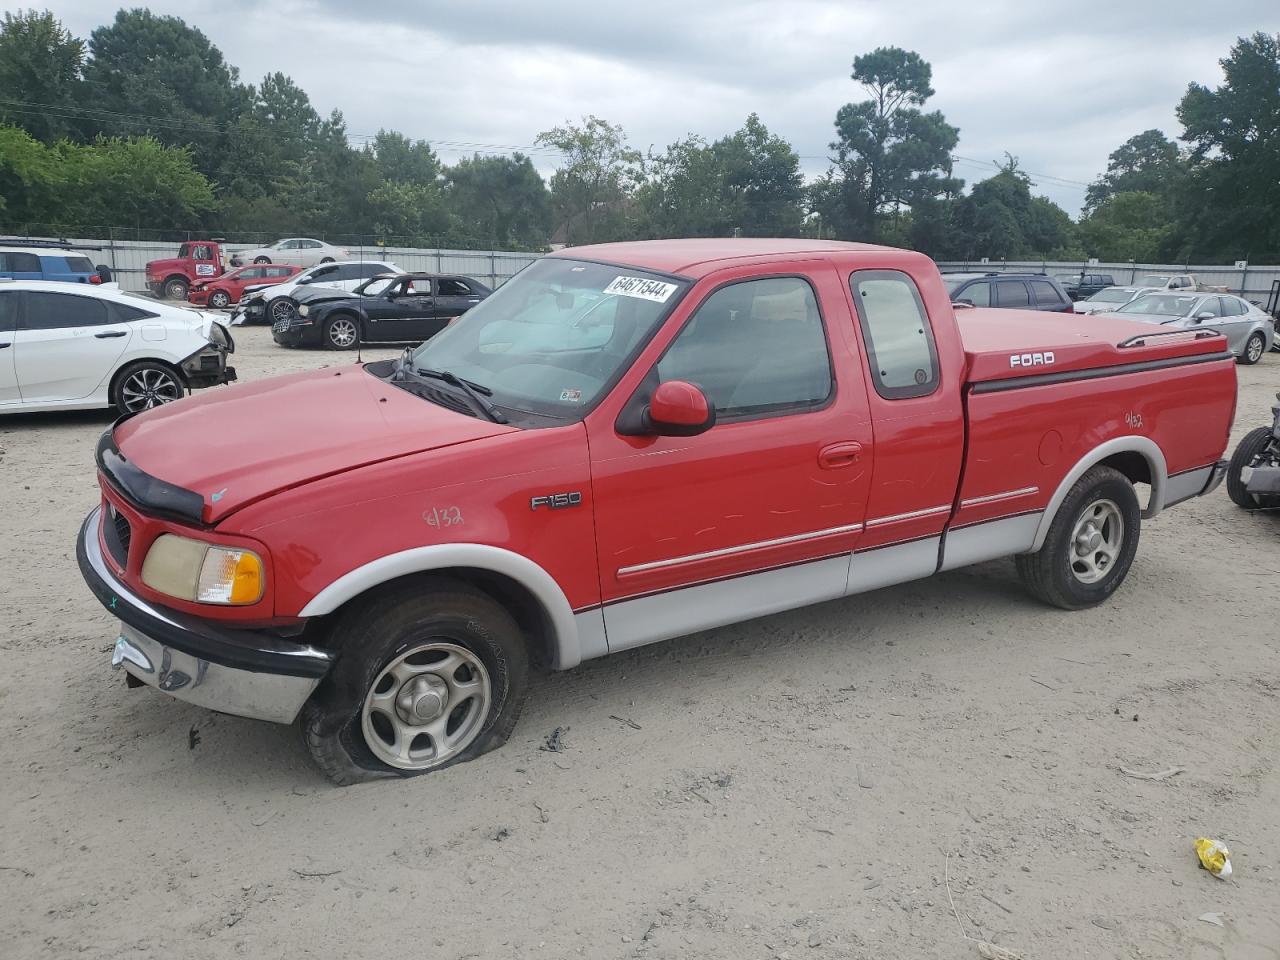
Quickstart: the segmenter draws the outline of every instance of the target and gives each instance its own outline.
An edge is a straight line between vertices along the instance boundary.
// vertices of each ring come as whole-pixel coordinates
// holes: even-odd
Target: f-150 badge
[[[545,507],[555,510],[581,505],[582,499],[581,491],[573,491],[532,497],[530,501],[530,508],[535,511],[541,507]]]

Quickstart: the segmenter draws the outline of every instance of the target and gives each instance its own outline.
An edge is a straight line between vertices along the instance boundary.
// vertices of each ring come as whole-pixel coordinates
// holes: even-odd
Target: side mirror
[[[643,425],[647,432],[664,436],[691,437],[705,432],[715,425],[716,414],[714,406],[700,387],[685,381],[672,380],[660,384],[654,392],[642,416]]]
[[[1202,312],[1197,314],[1195,318],[1197,322],[1202,322],[1206,320],[1210,320],[1215,319],[1215,315],[1211,312]]]

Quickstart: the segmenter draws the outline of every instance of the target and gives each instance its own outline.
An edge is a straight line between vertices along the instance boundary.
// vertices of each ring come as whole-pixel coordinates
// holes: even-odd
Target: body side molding
[[[565,669],[575,666],[583,659],[575,617],[566,597],[552,576],[534,561],[511,551],[487,545],[470,543],[453,543],[419,547],[378,558],[345,574],[327,586],[308,602],[298,616],[309,617],[331,613],[344,603],[369,589],[396,578],[409,574],[464,567],[483,569],[509,577],[524,586],[540,603],[553,633],[550,638],[554,654],[554,668]]]
[[[1062,502],[1073,485],[1086,471],[1108,457],[1122,453],[1138,453],[1146,460],[1151,474],[1151,492],[1147,508],[1142,511],[1143,519],[1150,519],[1156,516],[1164,506],[1165,489],[1168,476],[1166,460],[1159,446],[1147,436],[1130,435],[1113,438],[1091,449],[1070,469],[1059,484],[1045,508],[1029,552],[1039,550],[1047,536],[1050,527]]]

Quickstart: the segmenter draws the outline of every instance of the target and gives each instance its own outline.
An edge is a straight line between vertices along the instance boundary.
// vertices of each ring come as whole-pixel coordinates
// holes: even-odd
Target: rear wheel
[[[179,399],[184,395],[185,389],[180,377],[173,369],[158,361],[139,361],[126,366],[118,375],[111,389],[111,401],[122,415],[137,413]]]
[[[318,261],[322,264],[335,262],[333,261],[335,260],[331,257],[325,257]]]
[[[332,671],[303,709],[300,721],[306,744],[316,764],[333,781],[342,785],[384,777],[405,777],[433,771],[472,759],[505,743],[515,725],[526,694],[528,663],[523,637],[510,614],[491,598],[448,579],[434,578],[355,604],[339,618],[333,632],[342,647]]]
[[[1258,427],[1246,434],[1237,447],[1229,462],[1226,478],[1227,491],[1230,498],[1236,505],[1246,509],[1255,509],[1260,505],[1258,499],[1246,489],[1248,480],[1243,475],[1245,470],[1256,466],[1272,439],[1272,429],[1268,427]]]
[[[1109,467],[1097,466],[1086,472],[1073,486],[1061,504],[1039,551],[1015,557],[1017,572],[1030,592],[1045,602],[1066,609],[1080,609],[1100,604],[1118,588],[1129,571],[1139,542],[1141,513],[1134,487],[1124,475]]]
[[[267,264],[271,262],[270,258],[266,256],[258,256],[252,261],[256,264]]]
[[[324,327],[324,337],[325,345],[331,349],[340,350],[348,350],[353,348],[358,340],[358,319],[348,314],[339,314],[328,319]]]
[[[1246,365],[1252,365],[1257,363],[1266,351],[1265,335],[1259,331],[1251,334],[1238,361],[1240,363]]]
[[[170,277],[164,284],[164,293],[165,297],[172,299],[185,301],[188,297],[189,289],[188,281],[182,277]]]
[[[231,299],[228,293],[223,290],[214,290],[209,297],[209,305],[215,308],[224,309],[230,305]]]

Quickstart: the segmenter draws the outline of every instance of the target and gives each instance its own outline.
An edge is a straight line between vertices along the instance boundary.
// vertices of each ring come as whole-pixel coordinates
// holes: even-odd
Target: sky
[[[1108,154],[1130,136],[1153,127],[1175,137],[1181,130],[1174,110],[1190,81],[1215,86],[1222,80],[1219,62],[1239,35],[1280,31],[1280,1],[1222,0],[1212,5],[1124,0],[1051,5],[1032,2],[855,2],[851,0],[656,0],[626,5],[595,0],[544,0],[503,3],[490,0],[222,0],[216,5],[154,0],[152,11],[182,17],[208,35],[248,83],[277,70],[292,76],[322,115],[339,108],[357,139],[386,128],[432,142],[446,164],[472,152],[526,151],[545,175],[554,170],[556,155],[532,150],[537,132],[592,114],[624,127],[632,147],[657,150],[690,133],[714,140],[738,129],[751,111],[793,145],[809,178],[826,171],[837,109],[864,96],[849,76],[853,57],[885,45],[914,50],[932,64],[935,95],[928,103],[961,130],[955,173],[971,184],[992,174],[1008,151],[1032,177],[1034,189],[1077,215],[1087,184],[1104,170]],[[61,0],[46,4],[74,34],[86,38],[116,7],[98,0]]]

